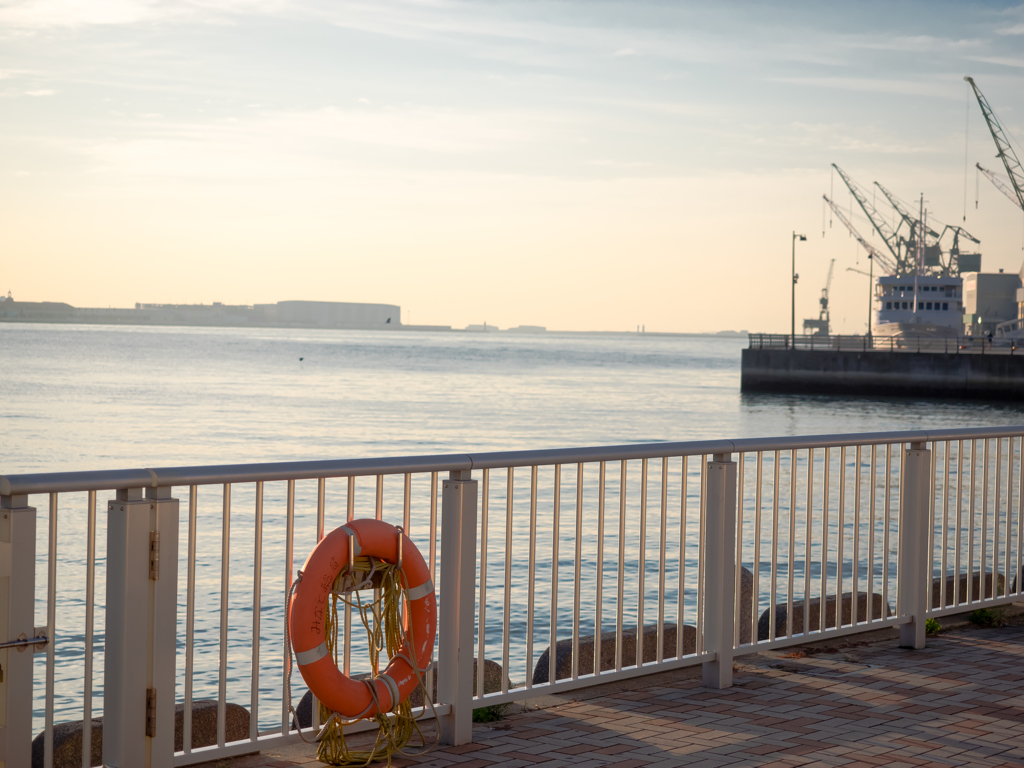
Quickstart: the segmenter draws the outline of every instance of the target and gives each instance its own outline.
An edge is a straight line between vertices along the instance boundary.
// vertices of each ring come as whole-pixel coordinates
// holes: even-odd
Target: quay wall
[[[1024,398],[1024,355],[928,352],[910,352],[768,349],[747,348],[742,351],[741,390],[747,392],[766,392],[804,394],[850,394],[921,397],[985,398]]]

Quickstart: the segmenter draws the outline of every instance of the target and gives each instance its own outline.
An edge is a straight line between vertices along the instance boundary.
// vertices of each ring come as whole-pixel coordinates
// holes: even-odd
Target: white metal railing
[[[760,334],[750,333],[748,337],[748,349],[793,349],[825,352],[831,351],[884,352],[951,354],[1014,355],[1020,345],[1020,338],[997,335],[994,339],[966,336],[936,337],[914,336],[845,335],[807,334],[794,336],[787,334]]]
[[[0,747],[9,766],[30,764],[31,738],[39,732],[47,768],[52,765],[54,723],[83,719],[82,766],[90,766],[91,718],[103,712],[103,762],[109,766],[186,765],[298,740],[282,692],[290,664],[283,633],[284,601],[299,559],[330,529],[356,517],[375,517],[403,525],[425,555],[440,592],[436,711],[446,743],[470,741],[472,709],[700,663],[706,686],[730,686],[733,657],[749,652],[897,626],[904,646],[923,647],[926,618],[1021,600],[1023,427],[1014,427],[710,441],[445,456],[7,476],[0,478],[0,576],[0,619],[13,646],[0,647],[0,693],[6,704]],[[366,672],[365,644],[347,614],[343,628],[345,674]],[[192,736],[210,727],[193,721],[193,704],[204,697],[216,701],[214,744],[192,748]],[[228,732],[228,712],[236,704],[249,714],[248,732]],[[183,744],[174,748],[175,704],[183,704]],[[46,507],[47,529],[36,532],[37,510],[30,502]],[[111,490],[106,516],[97,516],[99,494]],[[45,588],[35,589],[36,572],[45,572]]]

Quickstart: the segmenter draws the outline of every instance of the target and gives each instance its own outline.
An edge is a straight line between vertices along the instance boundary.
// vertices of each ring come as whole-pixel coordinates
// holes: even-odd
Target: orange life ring
[[[410,539],[391,524],[373,519],[359,519],[338,527],[319,542],[306,560],[289,606],[289,628],[292,647],[300,673],[311,691],[328,709],[348,718],[373,717],[378,714],[377,701],[381,711],[388,711],[407,698],[418,684],[417,674],[408,660],[415,658],[419,671],[426,671],[431,660],[437,626],[436,596],[428,568],[422,556]],[[324,619],[328,610],[332,585],[340,572],[348,565],[350,554],[350,537],[355,537],[354,550],[356,556],[368,556],[397,564],[399,560],[399,536],[402,542],[401,566],[406,593],[407,607],[405,618],[406,642],[384,670],[372,680],[376,695],[376,703],[366,682],[353,680],[341,672],[327,650]],[[414,658],[410,646],[410,640],[416,645]]]

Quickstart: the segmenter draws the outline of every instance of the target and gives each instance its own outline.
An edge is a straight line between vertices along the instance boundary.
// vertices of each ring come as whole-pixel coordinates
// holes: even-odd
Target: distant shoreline
[[[525,332],[513,330],[499,330],[477,331],[438,325],[410,325],[394,324],[387,326],[330,326],[314,324],[274,323],[209,323],[165,322],[141,319],[102,319],[98,318],[78,319],[56,318],[51,319],[35,318],[12,318],[0,316],[0,323],[19,324],[61,325],[78,327],[85,326],[154,327],[199,328],[266,329],[317,330],[331,331],[434,332],[481,336],[498,335],[504,337],[580,335],[622,337],[627,336],[665,338],[689,337],[735,339],[747,338],[747,332],[677,332],[594,330],[548,330],[537,332]]]

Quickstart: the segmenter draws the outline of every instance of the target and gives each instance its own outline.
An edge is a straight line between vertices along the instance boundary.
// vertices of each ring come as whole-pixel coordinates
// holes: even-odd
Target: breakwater
[[[993,397],[1024,398],[1024,353],[1016,348],[969,345],[958,339],[891,342],[871,345],[845,337],[845,341],[818,340],[816,347],[798,337],[796,346],[766,344],[752,334],[750,346],[741,352],[741,389],[746,392],[768,392],[798,394],[840,394],[987,399]]]

